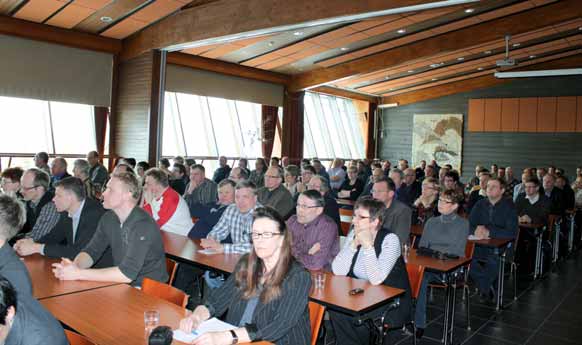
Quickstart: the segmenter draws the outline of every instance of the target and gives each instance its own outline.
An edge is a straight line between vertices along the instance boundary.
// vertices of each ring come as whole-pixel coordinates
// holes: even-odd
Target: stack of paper
[[[238,328],[216,318],[212,318],[205,321],[199,325],[198,329],[194,330],[190,333],[186,333],[180,330],[174,330],[173,338],[178,341],[189,343],[201,335],[208,332],[216,332],[232,330]]]

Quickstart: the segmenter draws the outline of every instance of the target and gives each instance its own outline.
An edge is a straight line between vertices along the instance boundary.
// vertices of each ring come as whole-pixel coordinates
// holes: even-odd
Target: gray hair
[[[26,212],[24,204],[13,197],[3,194],[5,195],[0,195],[0,238],[8,240],[15,236],[20,230],[26,221]]]
[[[43,187],[46,192],[49,188],[50,184],[50,178],[48,174],[44,171],[37,168],[31,168],[26,171],[26,173],[29,173],[33,175],[33,186],[36,186]]]
[[[89,177],[90,173],[90,166],[88,162],[86,160],[82,159],[78,159],[74,161],[74,169],[76,169],[83,175],[87,177]]]
[[[316,175],[312,177],[310,181],[316,179],[320,181],[321,183],[320,192],[325,193],[327,193],[329,190],[330,189],[328,180],[324,177],[320,175]]]
[[[245,189],[246,188],[251,189],[254,195],[258,194],[257,193],[257,190],[256,185],[252,182],[248,180],[241,180],[243,181],[239,181],[236,185],[235,190]]]
[[[393,168],[395,169],[391,169],[390,173],[395,173],[399,175],[401,179],[405,176],[404,175],[403,171],[397,168]]]

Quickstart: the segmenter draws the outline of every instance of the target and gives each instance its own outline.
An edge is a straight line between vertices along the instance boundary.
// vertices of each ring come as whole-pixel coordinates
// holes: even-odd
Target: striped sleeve
[[[376,257],[374,248],[362,249],[360,258],[362,261],[366,275],[372,285],[377,285],[382,284],[394,266],[397,260],[401,254],[400,243],[396,234],[389,234],[384,239],[382,245],[382,250],[379,257]]]
[[[354,240],[355,232],[352,228],[346,239],[343,247],[335,258],[332,262],[332,270],[335,275],[340,275],[344,276],[348,274],[354,256],[356,251],[353,247],[352,243]]]

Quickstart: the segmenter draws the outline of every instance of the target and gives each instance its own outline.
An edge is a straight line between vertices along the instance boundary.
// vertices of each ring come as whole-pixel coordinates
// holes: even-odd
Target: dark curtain
[[[290,93],[286,91],[284,102],[282,130],[282,156],[286,156],[289,157],[290,163],[299,165],[300,161],[303,157],[304,125],[304,100],[305,92]]]
[[[276,131],[276,127],[278,119],[278,107],[266,105],[262,105],[262,146],[262,154],[265,159],[270,160],[272,153],[274,144],[274,140]]]
[[[377,103],[369,103],[368,111],[367,128],[368,128],[367,132],[366,149],[366,159],[372,159],[376,158],[376,151],[375,153],[376,143],[374,130],[375,124],[375,114],[377,110]]]
[[[109,115],[109,109],[106,107],[94,107],[95,134],[96,138],[97,151],[99,154],[101,162],[103,162],[105,141],[107,125],[107,118]]]

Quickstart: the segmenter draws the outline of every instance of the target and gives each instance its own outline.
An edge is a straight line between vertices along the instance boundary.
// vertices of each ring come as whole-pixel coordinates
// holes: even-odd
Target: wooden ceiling
[[[275,80],[286,85],[290,91],[313,89],[345,95],[355,95],[367,100],[384,100],[410,99],[409,94],[416,92],[425,94],[436,88],[455,85],[477,85],[469,80],[483,80],[497,70],[496,61],[505,57],[504,36],[511,33],[510,57],[517,60],[518,66],[505,68],[512,69],[557,64],[578,67],[582,50],[582,0],[485,0],[429,10],[396,14],[340,24],[302,25],[306,22],[402,6],[412,6],[429,2],[416,0],[367,0],[327,0],[321,3],[310,0],[296,0],[292,2],[275,0],[0,0],[0,33],[2,28],[2,18],[12,21],[22,20],[54,27],[52,35],[60,35],[64,30],[107,41],[111,45],[119,44],[120,58],[130,58],[150,49],[165,47],[183,47],[184,43],[200,39],[210,43],[168,55],[169,62],[270,81]],[[258,37],[229,40],[214,44],[212,38],[262,29],[269,33]],[[296,25],[292,31],[268,31],[273,27],[292,25]]]

